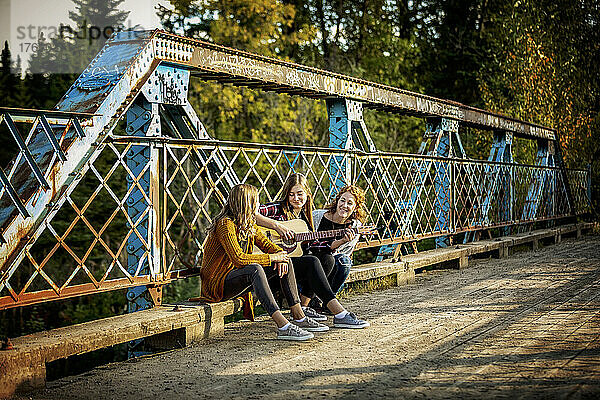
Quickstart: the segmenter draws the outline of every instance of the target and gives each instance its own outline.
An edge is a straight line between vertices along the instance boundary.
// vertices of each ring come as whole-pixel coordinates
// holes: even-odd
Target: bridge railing
[[[484,229],[559,219],[589,212],[589,170],[568,170],[573,203],[569,205],[565,183],[559,168],[390,153],[365,153],[357,151],[310,147],[228,142],[212,140],[185,140],[160,137],[110,137],[97,148],[101,155],[88,164],[74,191],[65,195],[54,218],[47,221],[41,235],[24,250],[24,257],[14,265],[2,265],[0,281],[0,309],[14,307],[135,286],[168,284],[183,269],[199,265],[206,228],[223,204],[231,187],[242,182],[257,185],[262,203],[276,200],[286,178],[291,172],[301,172],[307,176],[317,206],[326,205],[340,183],[353,183],[365,189],[367,197],[368,223],[378,227],[379,236],[361,239],[359,249]],[[155,154],[157,158],[143,166],[133,165],[134,155],[145,151]],[[447,223],[440,224],[440,215]]]

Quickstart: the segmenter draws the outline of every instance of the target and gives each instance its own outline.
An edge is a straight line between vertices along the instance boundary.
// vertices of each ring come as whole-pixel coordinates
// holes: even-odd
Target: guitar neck
[[[342,236],[345,229],[339,229],[335,230],[321,231],[313,232],[295,233],[295,241],[297,242],[310,241],[320,239]]]

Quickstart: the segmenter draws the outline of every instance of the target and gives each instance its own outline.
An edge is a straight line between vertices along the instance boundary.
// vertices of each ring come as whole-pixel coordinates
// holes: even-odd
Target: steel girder
[[[529,220],[535,217],[538,213],[542,201],[547,206],[554,208],[554,200],[555,184],[557,176],[554,171],[540,170],[536,173],[534,179],[529,188],[525,204],[521,218],[523,220]],[[547,140],[538,139],[537,143],[537,147],[536,165],[546,167],[555,167],[555,160],[554,143]],[[544,189],[549,188],[549,190]]]
[[[127,180],[128,194],[126,199],[127,211],[130,220],[136,223],[136,231],[131,226],[127,236],[127,270],[132,275],[146,275],[154,277],[161,272],[160,259],[161,237],[158,205],[160,180],[159,169],[159,149],[154,145],[132,145],[127,152],[126,165],[137,179],[136,181],[129,176]],[[161,135],[161,128],[160,117],[158,111],[159,103],[149,103],[144,96],[140,96],[127,111],[127,124],[126,133],[131,136],[154,137]],[[151,308],[161,303],[161,297],[152,297],[151,290],[146,286],[139,286],[128,289],[127,293],[128,307],[128,312],[134,312]],[[143,339],[129,343],[129,356],[137,356],[143,354],[141,350]]]
[[[491,164],[484,169],[484,182],[492,183],[485,187],[485,192],[483,198],[479,198],[475,206],[481,208],[480,212],[474,214],[482,216],[480,219],[473,221],[474,224],[484,226],[488,224],[490,219],[490,210],[496,201],[499,206],[499,215],[502,220],[509,221],[513,221],[514,189],[513,184],[514,178],[499,164]],[[513,140],[513,134],[505,131],[495,131],[492,146],[487,160],[498,163],[514,163],[512,150]],[[480,236],[480,230],[466,234],[463,242],[466,243],[472,240],[478,240]],[[510,227],[503,227],[505,236],[510,233]]]

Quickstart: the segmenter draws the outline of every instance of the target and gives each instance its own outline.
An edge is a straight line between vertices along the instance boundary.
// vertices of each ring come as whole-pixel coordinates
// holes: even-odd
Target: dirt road
[[[82,375],[50,382],[47,389],[29,396],[40,399],[216,398],[358,398],[389,397],[396,398],[599,398],[600,387],[600,236],[589,236],[578,241],[570,240],[557,245],[503,259],[471,261],[468,270],[436,272],[418,275],[415,284],[356,296],[344,301],[349,309],[370,320],[372,327],[365,330],[331,330],[304,344],[275,341],[274,325],[267,320],[232,324],[226,327],[226,336],[208,343],[138,360],[108,365]]]

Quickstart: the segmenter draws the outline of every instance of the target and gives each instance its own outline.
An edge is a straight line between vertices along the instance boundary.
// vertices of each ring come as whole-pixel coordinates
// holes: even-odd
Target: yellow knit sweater
[[[239,268],[251,264],[259,264],[266,267],[270,265],[269,254],[283,251],[280,247],[270,242],[262,232],[257,231],[255,235],[250,237],[245,249],[241,248],[237,239],[235,222],[226,217],[217,222],[216,229],[210,233],[205,243],[200,273],[201,279],[201,297],[208,302],[218,302],[223,300],[223,289],[226,275],[235,268]],[[255,244],[265,254],[250,254]],[[252,304],[246,304],[252,312]]]

